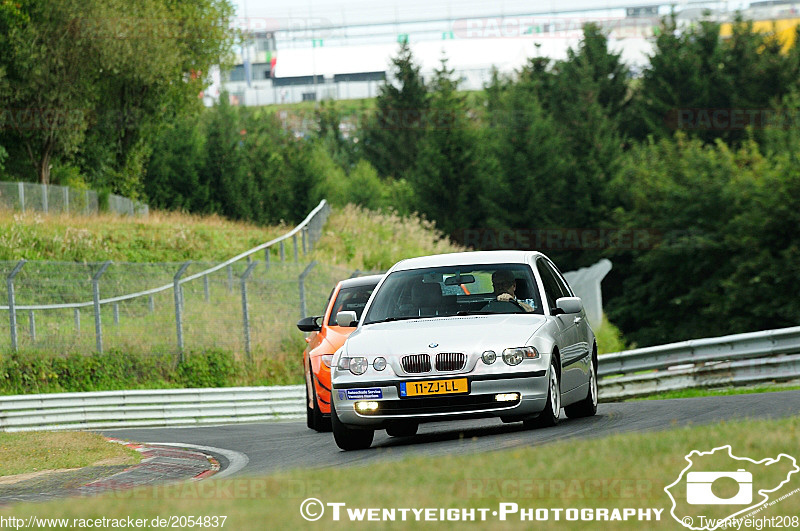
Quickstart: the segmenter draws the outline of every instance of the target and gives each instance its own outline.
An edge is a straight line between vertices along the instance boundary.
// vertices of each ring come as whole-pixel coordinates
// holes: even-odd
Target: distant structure
[[[719,9],[720,2],[671,4],[642,0],[640,4],[628,6],[620,4],[601,10],[586,11],[490,14],[495,7],[488,3],[486,14],[471,11],[466,18],[433,15],[424,19],[358,22],[348,24],[320,18],[279,19],[249,18],[238,19],[238,27],[251,37],[240,50],[233,70],[214,74],[214,85],[204,93],[204,102],[210,106],[224,89],[235,105],[265,105],[329,99],[357,99],[374,97],[389,74],[391,58],[396,54],[399,42],[408,41],[425,77],[430,77],[444,56],[460,78],[462,90],[478,90],[490,81],[493,68],[507,74],[523,66],[529,58],[539,56],[557,60],[566,58],[568,48],[578,46],[584,23],[595,22],[606,29],[612,49],[620,53],[635,75],[646,66],[660,19],[674,9],[680,26],[692,24],[705,17],[724,22],[732,20],[734,13]],[[744,18],[765,21],[756,28],[768,32],[773,20],[779,20],[778,31],[792,40],[794,28],[800,21],[799,2],[770,0],[752,3],[743,13]],[[730,34],[730,23],[722,28],[723,36]]]

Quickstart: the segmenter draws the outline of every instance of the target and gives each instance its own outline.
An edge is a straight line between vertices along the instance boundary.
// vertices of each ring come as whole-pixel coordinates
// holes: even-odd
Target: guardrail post
[[[293,236],[294,260],[296,264],[298,261],[298,249],[297,236],[295,233]]]
[[[64,211],[65,213],[69,213],[69,188],[67,187],[63,187],[64,203]]]
[[[206,302],[209,302],[210,300],[209,284],[208,275],[204,275],[203,277],[204,293],[204,298]]]
[[[101,318],[101,312],[99,292],[99,281],[101,277],[112,263],[111,261],[106,261],[101,266],[99,270],[93,275],[92,280],[93,301],[96,339],[96,348],[99,353],[103,353],[102,331]]]
[[[18,196],[20,205],[20,209],[23,214],[25,211],[25,200],[24,183],[20,182],[18,182]]]
[[[304,255],[307,254],[307,238],[308,228],[307,226],[302,229],[301,235],[302,233],[302,250]]]
[[[227,268],[228,282],[228,291],[232,293],[233,287],[233,275],[232,266],[228,264]]]
[[[281,240],[280,245],[280,256],[281,262],[284,262],[285,260],[285,249],[284,242],[285,241]]]
[[[113,307],[113,315],[114,323],[115,325],[119,325],[119,304],[114,302]]]
[[[48,188],[47,184],[41,184],[42,196],[42,208],[44,213],[47,214],[48,212]]]
[[[267,271],[269,271],[270,265],[270,250],[268,246],[264,251],[265,257],[265,267]]]
[[[7,276],[8,301],[10,326],[11,342],[12,350],[17,352],[17,338],[16,319],[15,298],[14,287],[13,283],[14,279],[26,262],[26,260],[20,260],[13,269]]]
[[[250,336],[249,316],[247,298],[247,287],[246,282],[252,271],[259,262],[255,262],[251,262],[241,277],[242,310],[243,314],[244,339],[245,341],[245,350],[248,360],[252,359],[251,353]]]
[[[74,320],[76,332],[80,332],[80,310],[76,307],[74,310]]]
[[[150,294],[148,302],[149,310],[150,313],[154,313],[154,296]]]
[[[84,211],[86,215],[90,215],[90,205],[89,207],[90,199],[90,195],[88,190],[86,190],[84,195],[85,197],[85,206]]]
[[[181,294],[180,279],[192,262],[188,261],[181,265],[181,266],[173,278],[173,284],[176,324],[177,340],[179,355],[179,360],[183,362],[183,350],[184,346],[182,324],[182,311]]]
[[[306,313],[305,288],[304,283],[306,277],[310,272],[317,264],[317,261],[312,261],[303,271],[298,278],[299,289],[300,303],[300,309],[301,319],[306,317]]]
[[[36,341],[36,329],[34,312],[33,310],[29,310],[29,328],[31,341],[34,342]]]

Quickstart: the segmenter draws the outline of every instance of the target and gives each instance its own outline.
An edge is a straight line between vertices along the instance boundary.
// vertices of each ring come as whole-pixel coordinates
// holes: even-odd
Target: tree
[[[214,65],[227,63],[236,35],[228,29],[228,21],[233,13],[231,4],[223,0],[184,0],[177,2],[158,0],[141,0],[132,4],[121,0],[106,0],[101,2],[98,17],[87,25],[99,43],[96,60],[100,73],[97,80],[99,96],[95,106],[94,118],[87,133],[87,141],[103,148],[84,152],[81,158],[82,166],[96,185],[131,196],[139,195],[141,171],[137,171],[137,159],[149,158],[149,152],[160,128],[186,114],[197,114],[202,106],[198,95],[209,84],[208,73]]]
[[[226,25],[233,8],[224,0],[141,0],[132,4],[119,0],[20,0],[16,3],[3,2],[0,9],[1,43],[4,52],[0,58],[0,105],[4,110],[3,120],[6,125],[2,142],[16,154],[25,153],[40,182],[47,184],[53,159],[75,159],[96,185],[135,196],[140,190],[139,180],[157,129],[173,117],[197,108],[197,94],[208,84],[207,75],[211,65],[222,63],[233,45],[233,35]]]
[[[425,130],[425,122],[429,107],[427,90],[420,73],[420,67],[414,63],[413,55],[409,44],[405,41],[400,44],[398,54],[392,61],[393,67],[392,78],[382,85],[376,100],[376,114],[366,120],[367,124],[363,132],[365,156],[382,176],[402,177],[415,166],[421,138]]]
[[[170,126],[163,128],[153,147],[153,153],[148,165],[144,185],[144,190],[151,208],[178,210],[199,213],[210,211],[210,192],[208,184],[200,179],[205,156],[204,151],[204,135],[200,128],[200,121],[196,116],[182,117]]]
[[[30,165],[31,172],[42,184],[49,184],[53,157],[72,155],[80,146],[89,123],[89,115],[97,95],[95,69],[86,66],[87,49],[90,55],[96,44],[77,22],[95,14],[95,3],[75,0],[21,0],[16,6],[4,1],[1,13],[3,53],[0,57],[0,106],[3,110],[3,143],[26,157]]]
[[[677,128],[710,144],[718,137],[734,147],[747,138],[744,127],[730,125],[734,118],[733,111],[760,111],[780,103],[781,99],[798,85],[798,59],[797,42],[787,53],[783,53],[781,41],[775,36],[754,31],[752,22],[746,22],[739,17],[733,22],[730,38],[720,38],[720,23],[708,21],[684,28],[678,28],[674,16],[664,18],[649,67],[644,72],[640,90],[637,96],[637,110],[640,115],[639,123],[630,126],[630,134],[642,140],[650,133],[659,138],[671,136]],[[722,119],[712,123],[710,117],[714,111],[722,111]],[[754,123],[759,130],[764,124]]]
[[[485,223],[487,213],[493,210],[488,201],[487,184],[483,157],[481,153],[475,126],[468,117],[464,97],[457,93],[458,83],[454,76],[454,70],[447,68],[447,59],[442,59],[440,67],[436,71],[431,85],[429,115],[416,166],[409,178],[415,193],[415,204],[419,212],[436,221],[439,228],[447,234],[451,234],[458,229],[473,228]]]
[[[213,111],[208,116],[205,151],[206,155],[201,173],[201,181],[209,188],[211,210],[233,219],[252,219],[252,202],[255,192],[252,181],[247,178],[244,162],[245,158],[243,146],[247,131],[242,129],[237,110],[229,104],[227,93],[223,93]]]

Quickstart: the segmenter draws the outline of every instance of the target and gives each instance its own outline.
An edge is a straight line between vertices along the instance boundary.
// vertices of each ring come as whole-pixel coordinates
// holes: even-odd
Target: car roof
[[[498,264],[503,263],[528,263],[534,256],[543,256],[541,252],[533,251],[503,250],[497,251],[478,251],[442,254],[406,259],[399,262],[390,270],[395,271],[432,267],[467,265]]]
[[[372,275],[360,277],[356,277],[343,280],[339,283],[341,288],[361,287],[359,286],[376,285],[380,281],[383,276],[382,273],[378,275]]]

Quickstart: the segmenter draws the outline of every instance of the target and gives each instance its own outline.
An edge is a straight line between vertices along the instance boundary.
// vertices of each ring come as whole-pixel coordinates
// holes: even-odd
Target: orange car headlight
[[[324,355],[320,357],[324,365],[328,368],[332,367],[331,366],[333,355]]]

